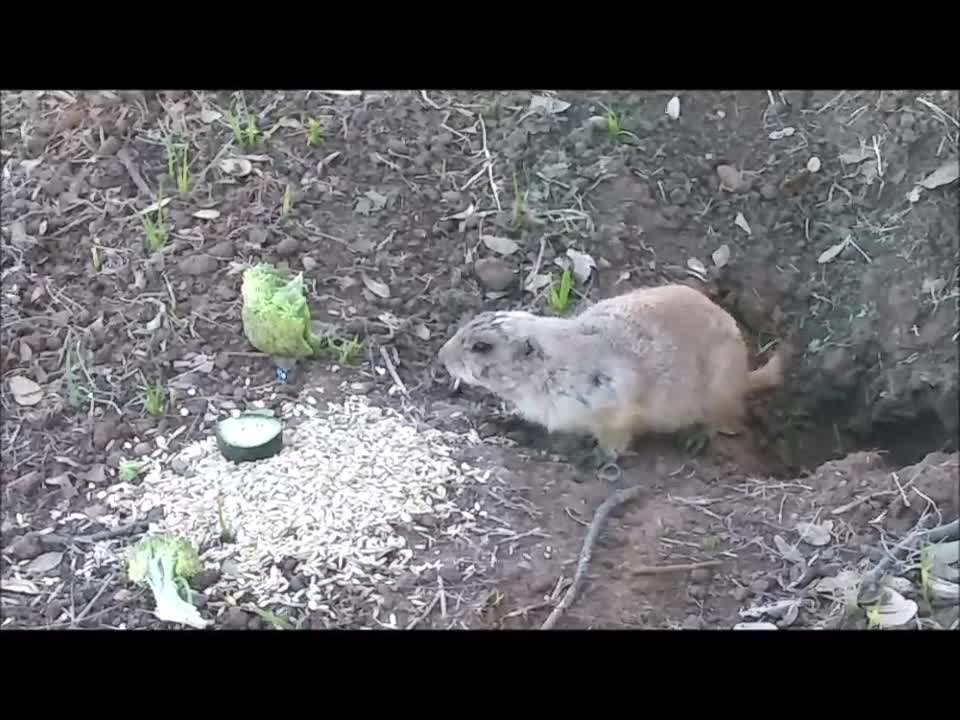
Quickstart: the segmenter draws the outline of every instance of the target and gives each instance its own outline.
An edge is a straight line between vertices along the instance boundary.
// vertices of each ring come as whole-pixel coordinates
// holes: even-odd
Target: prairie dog
[[[761,368],[749,371],[747,348],[734,318],[696,289],[680,284],[638,289],[598,302],[573,318],[542,317],[523,311],[485,311],[467,322],[442,347],[437,357],[453,377],[484,388],[513,404],[525,418],[549,430],[588,434],[596,438],[598,446],[619,456],[635,437],[648,432],[670,433],[700,426],[710,432],[743,425],[747,395],[781,385],[784,361],[778,352]]]

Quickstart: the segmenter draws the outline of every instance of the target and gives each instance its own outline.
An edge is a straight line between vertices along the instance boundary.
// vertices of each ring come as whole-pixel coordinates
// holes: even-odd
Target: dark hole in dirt
[[[878,449],[886,452],[885,458],[891,466],[900,467],[918,463],[929,453],[939,451],[954,452],[957,448],[957,438],[949,434],[937,414],[931,410],[921,412],[916,418],[899,422],[875,423],[872,432],[860,449]]]
[[[852,396],[823,402],[808,418],[788,429],[783,429],[778,453],[765,453],[763,458],[773,476],[792,477],[814,470],[825,462],[841,459],[851,453],[863,451],[877,451],[882,453],[885,462],[893,469],[918,463],[929,453],[938,451],[953,452],[957,449],[957,438],[944,425],[939,415],[932,409],[920,410],[915,417],[873,423],[867,431],[853,431],[850,423],[857,414],[855,402]]]

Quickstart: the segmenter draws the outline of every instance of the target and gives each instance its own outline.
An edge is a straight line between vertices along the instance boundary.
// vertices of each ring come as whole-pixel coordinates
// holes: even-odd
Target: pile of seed
[[[461,436],[420,428],[394,412],[374,407],[361,397],[351,397],[341,404],[329,403],[326,412],[298,404],[294,410],[309,417],[284,436],[284,449],[273,458],[237,465],[222,458],[212,437],[188,446],[178,454],[178,473],[167,463],[156,464],[139,485],[115,484],[105,503],[129,519],[142,518],[161,505],[165,513],[155,528],[184,533],[202,548],[207,566],[225,567],[223,582],[253,595],[262,604],[306,605],[312,610],[326,610],[338,592],[359,586],[371,589],[401,573],[412,562],[415,550],[396,529],[411,531],[423,529],[455,536],[471,524],[472,515],[459,509],[453,499],[466,478],[451,453]],[[235,543],[219,542],[225,524],[235,535]],[[283,570],[295,566],[296,582]]]

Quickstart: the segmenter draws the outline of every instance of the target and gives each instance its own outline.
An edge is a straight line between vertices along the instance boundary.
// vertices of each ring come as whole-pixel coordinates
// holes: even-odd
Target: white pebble
[[[673,120],[678,120],[680,113],[680,102],[679,97],[675,96],[668,102],[666,109],[666,114]]]
[[[188,396],[192,396],[191,397],[195,396],[197,392],[196,388],[190,387],[187,391]]]
[[[188,416],[190,413],[188,408],[184,407],[179,410],[181,416],[184,417]]]
[[[807,164],[807,170],[811,173],[817,173],[821,168],[821,160],[815,156],[810,158]]]

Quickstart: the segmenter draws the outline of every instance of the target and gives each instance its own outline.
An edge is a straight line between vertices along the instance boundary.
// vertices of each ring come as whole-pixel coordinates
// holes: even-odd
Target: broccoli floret
[[[210,624],[200,616],[198,611],[184,596],[189,597],[189,587],[187,581],[201,571],[203,567],[196,549],[188,539],[167,533],[147,536],[132,549],[127,559],[127,576],[132,582],[151,589],[156,602],[155,616],[160,620],[185,624],[197,628],[205,628]]]

